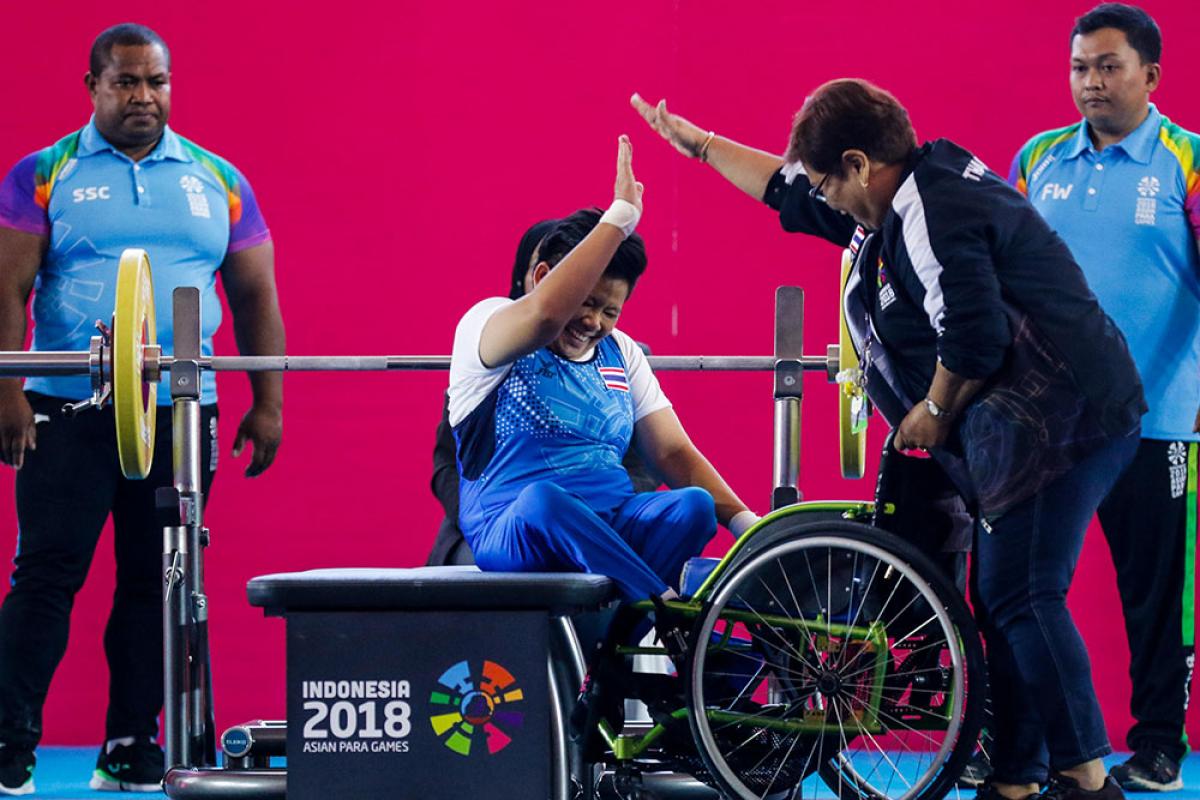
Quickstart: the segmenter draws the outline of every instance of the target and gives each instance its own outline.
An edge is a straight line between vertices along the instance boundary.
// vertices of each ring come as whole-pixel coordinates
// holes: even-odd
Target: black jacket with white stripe
[[[1123,436],[1136,428],[1145,409],[1140,380],[1121,333],[1099,304],[1065,244],[1024,197],[967,151],[947,140],[936,140],[915,150],[881,230],[863,233],[852,218],[809,196],[811,185],[799,164],[786,166],[772,177],[763,200],[779,212],[784,230],[817,235],[846,247],[855,239],[856,261],[843,298],[848,323],[860,355],[869,337],[873,370],[868,375],[868,392],[892,426],[927,393],[938,360],[958,376],[989,381],[973,405],[985,402],[998,386],[1022,396],[1021,402],[1039,408],[1038,414],[1061,440]],[[1061,391],[1042,391],[1036,386],[1019,387],[1031,369],[1053,375],[1057,363],[1064,378]],[[1071,405],[1070,395],[1080,398],[1080,414],[1087,419],[1060,419],[1062,404]],[[959,448],[971,449],[964,430]],[[1013,469],[1044,465],[1008,464]]]

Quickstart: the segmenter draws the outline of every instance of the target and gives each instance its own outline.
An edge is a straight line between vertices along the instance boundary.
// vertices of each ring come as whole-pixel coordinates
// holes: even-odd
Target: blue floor
[[[113,798],[117,793],[93,791],[87,787],[95,764],[96,752],[94,748],[43,747],[38,752],[38,762],[35,774],[36,793],[31,798],[51,798],[62,800]],[[1194,755],[1185,762],[1183,776],[1186,787],[1181,791],[1166,795],[1175,800],[1200,800],[1200,756]],[[166,795],[154,793],[122,794],[126,797],[160,798]],[[1110,764],[1119,762],[1127,756],[1123,754],[1105,759]],[[817,797],[834,796],[823,786],[824,791],[816,792]],[[948,797],[955,798],[958,793],[952,792]],[[971,793],[963,793],[959,796],[971,797]],[[1149,798],[1153,795],[1138,795]],[[810,796],[806,790],[805,797]]]

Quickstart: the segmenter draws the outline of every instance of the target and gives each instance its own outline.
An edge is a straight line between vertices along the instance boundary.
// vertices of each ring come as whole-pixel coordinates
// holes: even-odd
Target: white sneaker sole
[[[148,784],[140,784],[123,782],[114,780],[105,773],[95,770],[89,782],[89,787],[94,790],[101,791],[116,791],[149,793],[162,791],[162,783]]]
[[[0,785],[0,795],[11,796],[20,796],[32,794],[35,792],[34,780],[32,778],[19,787],[15,789]]]
[[[1120,784],[1125,791],[1142,792],[1164,792],[1177,791],[1183,789],[1184,785],[1181,776],[1170,783],[1162,783],[1133,777],[1129,777],[1124,782]]]

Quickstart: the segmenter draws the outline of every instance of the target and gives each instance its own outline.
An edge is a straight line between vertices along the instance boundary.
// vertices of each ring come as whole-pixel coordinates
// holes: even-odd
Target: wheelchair
[[[574,733],[588,760],[601,764],[613,785],[604,793],[634,800],[656,797],[642,776],[665,770],[688,774],[727,797],[745,800],[808,798],[823,792],[842,800],[937,800],[952,788],[972,754],[984,721],[987,677],[981,640],[962,594],[936,565],[914,545],[869,523],[876,509],[869,503],[808,502],[781,507],[748,530],[722,559],[693,561],[681,600],[665,603],[671,614],[691,627],[684,650],[671,675],[636,672],[632,667],[633,654],[666,654],[666,648],[629,645],[655,610],[650,600],[622,606],[591,657],[590,680],[573,717]],[[619,710],[624,699],[639,699],[649,709],[650,728],[624,733]]]

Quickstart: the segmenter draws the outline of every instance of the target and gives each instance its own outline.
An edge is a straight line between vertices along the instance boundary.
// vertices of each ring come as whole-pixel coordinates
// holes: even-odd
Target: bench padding
[[[251,579],[246,587],[250,605],[263,608],[270,616],[295,611],[362,610],[544,610],[558,615],[596,609],[616,598],[616,591],[613,582],[605,576],[579,573],[530,573],[484,572],[473,566],[447,566],[404,569],[347,568],[264,575]]]

